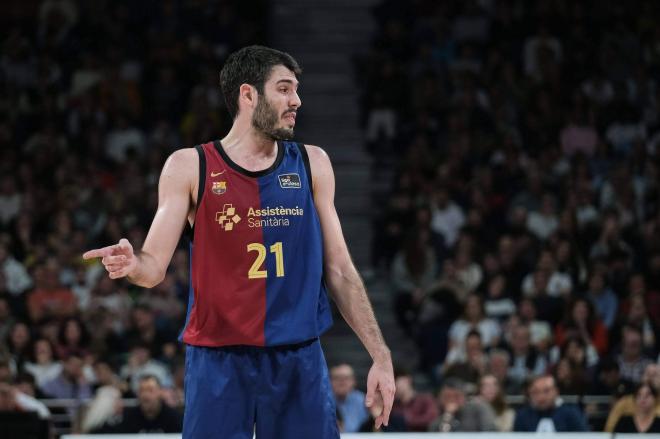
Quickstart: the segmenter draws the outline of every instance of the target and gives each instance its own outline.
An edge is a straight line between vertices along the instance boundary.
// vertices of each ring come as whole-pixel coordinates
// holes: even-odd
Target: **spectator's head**
[[[522,298],[518,306],[518,313],[522,321],[529,323],[533,322],[536,318],[537,312],[536,305],[532,299],[528,298]]]
[[[646,305],[643,294],[632,294],[630,297],[629,307],[627,315],[627,320],[632,323],[639,324],[648,318]]]
[[[489,354],[488,370],[490,374],[494,375],[500,383],[503,383],[507,376],[510,361],[510,357],[509,353],[505,350],[501,349],[492,349]]]
[[[11,309],[8,298],[4,295],[0,295],[0,322],[4,322],[8,320],[11,314]],[[5,285],[4,278],[4,273],[0,271],[0,291],[1,293],[4,283]]]
[[[395,376],[395,398],[400,401],[404,404],[407,404],[415,395],[415,391],[413,383],[413,378],[411,373],[407,369],[403,368],[397,367],[394,374]]]
[[[621,352],[624,359],[631,361],[638,359],[641,355],[642,351],[642,332],[636,325],[627,325],[623,327],[622,336]]]
[[[84,365],[83,358],[77,353],[74,352],[69,354],[63,363],[63,372],[69,381],[79,381],[83,376],[83,367]]]
[[[578,325],[583,326],[590,329],[594,315],[593,308],[590,302],[585,298],[580,297],[574,300],[571,306],[570,310],[570,314],[569,318],[572,323]]]
[[[138,366],[142,366],[148,363],[151,359],[151,352],[148,345],[140,341],[136,341],[133,345],[130,352],[130,361],[134,364]]]
[[[297,79],[302,71],[295,59],[286,53],[261,46],[251,46],[243,48],[229,56],[220,73],[220,84],[229,113],[234,120],[244,111],[251,116],[252,126],[261,133],[274,140],[285,140],[293,137],[293,122],[284,118],[288,111],[295,111],[301,104],[297,91]]]
[[[490,279],[488,283],[488,289],[487,293],[489,298],[498,299],[504,296],[506,292],[506,278],[501,274],[497,274]]]
[[[160,381],[154,375],[142,375],[139,380],[139,385],[137,394],[140,408],[148,417],[155,417],[160,411],[161,405],[162,391]]]
[[[479,358],[484,352],[482,340],[480,332],[476,330],[470,330],[467,335],[465,341],[465,349],[468,360],[473,359]]]
[[[58,340],[61,345],[68,347],[85,348],[89,341],[89,334],[83,322],[78,318],[72,317],[66,319],[61,323],[58,335]]]
[[[656,363],[650,363],[645,369],[642,378],[642,382],[648,383],[658,391],[660,391],[660,365]]]
[[[32,374],[25,372],[18,374],[16,378],[14,383],[16,388],[21,392],[30,396],[35,397],[37,387],[35,378]]]
[[[568,360],[571,365],[576,366],[586,366],[586,347],[584,342],[581,338],[577,337],[570,337],[565,343],[562,349],[562,357]]]
[[[620,381],[620,372],[618,362],[611,358],[604,358],[600,363],[598,369],[598,380],[610,389],[615,389],[618,385]]]
[[[645,415],[652,413],[655,408],[658,397],[658,391],[654,387],[647,383],[642,383],[637,386],[634,392],[635,404],[635,413]]]
[[[589,277],[589,291],[594,294],[598,295],[604,292],[606,284],[605,281],[605,277],[603,273],[599,270],[594,270]]]
[[[438,395],[438,404],[442,412],[449,412],[454,413],[465,405],[466,399],[465,383],[458,378],[450,377],[445,380],[442,385]]]
[[[18,409],[18,405],[16,401],[15,392],[13,388],[10,384],[6,383],[0,382],[0,412],[10,411],[14,411]]]
[[[487,374],[482,376],[479,382],[479,396],[493,407],[497,413],[501,413],[506,408],[506,404],[500,383],[497,377],[492,374]]]
[[[528,394],[531,406],[535,409],[541,411],[551,410],[555,406],[558,396],[558,390],[553,376],[549,375],[542,375],[532,378],[528,387]]]
[[[93,366],[94,374],[96,378],[96,382],[101,386],[108,385],[114,385],[116,376],[111,363],[108,359],[100,358],[95,361]]]
[[[349,365],[344,363],[333,367],[330,371],[330,375],[333,391],[337,399],[342,400],[346,398],[354,389],[356,383],[353,368]]]
[[[29,328],[27,324],[23,322],[16,322],[12,327],[9,334],[9,343],[8,343],[10,350],[14,353],[26,352],[30,344],[31,336]]]
[[[484,310],[483,303],[481,297],[476,294],[472,294],[467,297],[465,305],[464,314],[465,320],[472,322],[477,322],[482,320],[484,316]]]
[[[511,347],[515,355],[525,355],[529,351],[530,345],[530,331],[528,326],[523,324],[519,324],[514,327],[511,334]]]
[[[11,366],[9,360],[4,358],[0,358],[0,383],[9,383],[12,381],[13,375]]]
[[[37,364],[42,365],[47,365],[51,363],[55,360],[55,353],[53,344],[49,340],[45,338],[39,338],[34,342],[32,350],[32,356],[31,361]]]
[[[151,307],[145,304],[139,304],[134,307],[132,314],[133,323],[136,329],[137,329],[141,332],[154,330],[155,326],[155,318],[154,313]]]

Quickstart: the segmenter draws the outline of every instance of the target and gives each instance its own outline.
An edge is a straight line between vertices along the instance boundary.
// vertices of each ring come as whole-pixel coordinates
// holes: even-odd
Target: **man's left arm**
[[[383,338],[361,278],[350,257],[334,204],[335,180],[329,157],[322,149],[314,146],[306,146],[310,160],[313,182],[313,190],[315,205],[320,219],[324,248],[324,276],[330,293],[343,317],[362,342],[374,361],[368,376],[366,402],[367,407],[377,402],[378,395],[383,399],[383,409],[381,414],[376,420],[376,429],[383,424],[387,426],[393,402],[395,389],[391,354]]]

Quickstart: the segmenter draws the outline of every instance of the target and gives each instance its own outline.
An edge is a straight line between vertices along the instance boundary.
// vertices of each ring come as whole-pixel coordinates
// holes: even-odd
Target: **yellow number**
[[[266,270],[262,270],[258,269],[262,266],[266,257],[266,247],[259,243],[252,243],[247,245],[247,251],[257,251],[258,253],[256,258],[248,272],[248,279],[259,279],[266,278],[268,274]],[[275,253],[276,261],[276,277],[284,277],[284,272],[283,249],[282,242],[277,242],[270,246],[271,253]]]
[[[278,242],[270,246],[271,253],[275,253],[276,257],[276,277],[284,277],[284,270],[283,251],[282,242]]]
[[[258,253],[257,257],[251,267],[248,273],[248,279],[258,279],[267,277],[267,270],[259,270],[265,259],[266,255],[266,248],[262,244],[256,243],[252,243],[247,245],[247,251],[257,251]]]

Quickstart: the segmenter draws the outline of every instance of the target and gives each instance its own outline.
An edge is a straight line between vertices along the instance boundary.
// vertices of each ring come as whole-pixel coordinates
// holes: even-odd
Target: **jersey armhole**
[[[296,143],[300,151],[303,161],[308,181],[310,193],[311,193],[313,198],[314,193],[313,188],[313,183],[310,162],[309,157],[305,145],[302,143]]]
[[[200,205],[203,197],[205,187],[206,175],[206,157],[203,149],[201,145],[196,145],[195,148],[198,154],[199,158],[199,167],[198,186],[195,215]],[[191,225],[193,226],[188,225],[187,229],[188,231],[190,243],[193,241],[194,233],[194,228],[195,224]]]

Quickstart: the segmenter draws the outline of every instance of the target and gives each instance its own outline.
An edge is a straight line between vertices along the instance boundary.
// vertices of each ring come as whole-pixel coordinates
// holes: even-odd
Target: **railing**
[[[58,435],[67,434],[72,431],[73,423],[80,420],[77,418],[81,408],[84,408],[92,399],[75,400],[77,399],[42,399],[41,401],[52,411],[51,419],[53,423],[55,431]],[[562,395],[561,397],[565,403],[577,404],[590,407],[587,415],[592,424],[598,427],[602,427],[609,411],[611,405],[614,400],[611,396],[589,395],[580,396],[578,395]],[[525,403],[525,395],[509,395],[505,397],[507,404],[514,408],[517,408]],[[137,399],[122,399],[122,404],[126,407],[137,406]],[[388,434],[387,439],[397,439],[392,434]],[[103,438],[107,439],[111,439],[112,436],[104,435]],[[352,436],[348,435],[343,437],[351,438]],[[416,436],[405,436],[412,438]]]

